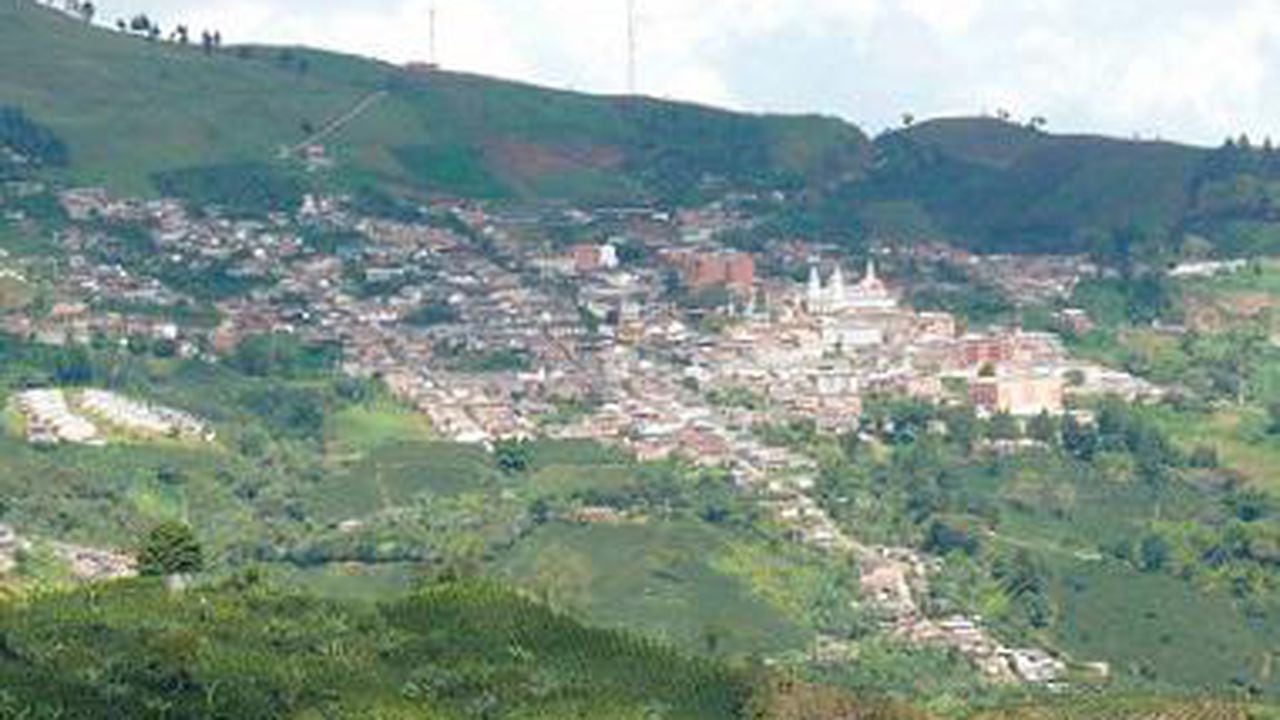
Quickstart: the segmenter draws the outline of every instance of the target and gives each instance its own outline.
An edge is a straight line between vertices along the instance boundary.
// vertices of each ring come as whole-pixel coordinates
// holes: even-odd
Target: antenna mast
[[[436,33],[437,11],[436,5],[434,1],[430,7],[429,16],[429,20],[430,64],[434,67],[438,67]]]
[[[628,49],[627,72],[628,92],[634,96],[637,92],[637,31],[636,0],[627,0],[627,36]]]

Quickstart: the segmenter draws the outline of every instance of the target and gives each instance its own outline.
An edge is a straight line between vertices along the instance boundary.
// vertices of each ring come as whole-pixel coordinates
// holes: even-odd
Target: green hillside
[[[0,606],[0,717],[375,718],[736,718],[752,693],[745,676],[711,662],[688,658],[655,644],[618,633],[590,629],[498,587],[473,583],[434,586],[387,605],[342,604],[279,592],[244,580],[172,597],[157,582],[140,582],[45,598],[29,606]]]
[[[932,147],[955,159],[996,168],[1009,168],[1029,151],[1039,146],[1047,136],[1026,126],[987,118],[955,117],[933,119],[912,126],[896,134],[923,146]]]
[[[562,718],[709,720],[816,720],[820,718],[866,718],[870,720],[1084,720],[1088,718],[1270,720],[1276,709],[1223,700],[1091,695],[1016,701],[986,710],[955,705],[940,715],[827,687],[804,684],[787,672],[690,656],[625,633],[590,628],[500,586],[478,582],[437,583],[380,604],[329,600],[278,588],[256,574],[245,574],[216,586],[202,586],[181,594],[167,593],[156,580],[133,581],[74,592],[50,593],[16,602],[0,599],[0,718],[334,718],[461,720],[465,718]]]
[[[357,106],[362,111],[323,141],[338,170],[308,181],[380,181],[416,190],[487,197],[563,197],[588,201],[687,196],[708,174],[741,183],[792,184],[844,175],[861,167],[868,145],[857,128],[832,119],[746,116],[695,106],[635,98],[597,97],[445,72],[415,73],[372,60],[295,48],[238,47],[207,54],[198,47],[157,43],[84,24],[26,1],[0,6],[0,106],[16,107],[67,144],[69,163],[61,173],[71,182],[103,184],[122,193],[154,194],[158,180],[166,189],[190,187],[190,169],[268,167],[282,175],[292,164],[279,162],[280,149],[295,146]]]
[[[39,172],[70,184],[103,185],[122,195],[171,195],[252,212],[292,206],[308,188],[449,195],[484,199],[567,200],[584,204],[645,201],[695,203],[729,189],[774,188],[835,189],[807,196],[808,225],[783,212],[782,232],[828,240],[869,235],[898,239],[943,239],[980,251],[1084,252],[1116,229],[1137,226],[1176,249],[1187,234],[1204,237],[1219,254],[1271,252],[1280,246],[1280,165],[1273,149],[1238,144],[1215,150],[1163,142],[1131,141],[1084,135],[1058,135],[990,118],[947,118],[927,121],[870,141],[854,125],[825,117],[751,115],[636,97],[596,96],[444,71],[411,71],[374,60],[307,49],[240,46],[210,52],[92,27],[26,0],[0,6],[0,147],[38,161]],[[299,155],[305,141],[318,139],[331,165],[308,173]],[[0,154],[0,177],[17,173],[8,152]]]
[[[1192,186],[1209,151],[1170,143],[1126,141],[1092,136],[1057,136],[992,119],[945,119],[926,123],[877,139],[878,169],[860,191],[869,202],[912,201],[952,238],[978,250],[1081,251],[1089,249],[1090,236],[1133,225],[1164,234],[1181,227],[1192,203]]]

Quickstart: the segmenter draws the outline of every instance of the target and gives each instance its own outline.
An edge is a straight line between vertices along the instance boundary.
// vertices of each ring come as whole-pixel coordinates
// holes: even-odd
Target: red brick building
[[[724,286],[736,292],[748,292],[755,284],[755,262],[751,254],[743,253],[680,252],[671,254],[666,257],[679,271],[686,286],[696,290]]]
[[[599,267],[601,263],[601,251],[599,245],[587,244],[579,244],[573,246],[569,252],[574,264],[575,271],[579,273],[584,273],[592,271]]]
[[[972,368],[989,364],[997,366],[1012,361],[1015,349],[1011,337],[1007,335],[987,336],[975,336],[966,336],[960,341],[958,358],[962,367]]]

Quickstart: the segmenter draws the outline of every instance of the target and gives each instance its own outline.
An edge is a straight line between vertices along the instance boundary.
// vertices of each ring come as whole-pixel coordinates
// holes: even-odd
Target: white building
[[[898,306],[897,300],[878,276],[873,260],[868,260],[865,278],[851,288],[847,287],[841,267],[837,266],[824,287],[817,264],[811,266],[806,300],[809,311],[814,314],[825,315],[840,314],[850,312],[879,312],[896,310]]]
[[[609,270],[618,269],[620,262],[617,252],[617,248],[614,244],[611,243],[601,246],[599,264],[601,268]]]
[[[843,354],[856,350],[882,346],[887,338],[883,326],[863,322],[854,317],[832,317],[828,316],[823,318],[820,327],[822,344],[826,352],[839,354]]]

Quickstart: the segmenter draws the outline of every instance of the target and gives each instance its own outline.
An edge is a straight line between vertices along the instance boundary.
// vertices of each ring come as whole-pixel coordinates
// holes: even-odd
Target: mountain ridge
[[[706,175],[723,176],[733,184],[800,184],[856,174],[865,163],[870,141],[855,126],[820,116],[747,115],[691,104],[632,97],[589,95],[446,71],[416,72],[375,60],[297,47],[240,46],[209,52],[90,27],[40,6],[27,4],[0,8],[0,69],[0,85],[0,104],[16,106],[66,140],[72,160],[64,176],[75,182],[107,185],[124,193],[153,194],[155,174],[203,166],[273,161],[280,148],[293,146],[371,92],[384,91],[388,96],[330,138],[327,150],[349,176],[437,193],[487,197],[566,197],[604,200],[661,198],[693,192]]]
[[[378,60],[308,48],[249,45],[207,49],[153,41],[96,27],[25,0],[0,9],[0,107],[15,108],[67,149],[67,159],[42,173],[65,184],[99,185],[123,196],[180,192],[195,205],[217,205],[248,179],[255,209],[294,202],[302,189],[339,192],[367,189],[422,198],[439,196],[486,200],[565,201],[585,206],[617,204],[700,205],[732,191],[783,191],[819,223],[787,223],[788,231],[812,240],[853,237],[893,242],[920,235],[984,252],[1084,253],[1121,229],[1136,228],[1176,251],[1189,237],[1204,238],[1217,254],[1255,254],[1280,250],[1280,220],[1271,209],[1280,197],[1280,165],[1269,160],[1275,150],[1210,148],[1174,142],[1080,134],[1060,135],[986,116],[930,119],[871,138],[857,125],[832,116],[753,114],[632,95],[594,95],[460,72],[397,66]],[[324,147],[302,147],[318,136]],[[346,121],[319,137],[338,118]]]

